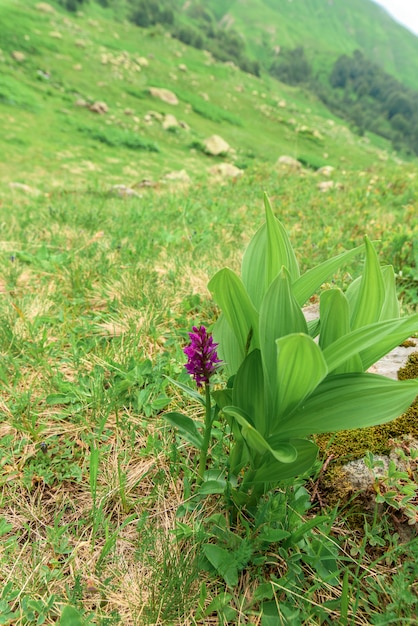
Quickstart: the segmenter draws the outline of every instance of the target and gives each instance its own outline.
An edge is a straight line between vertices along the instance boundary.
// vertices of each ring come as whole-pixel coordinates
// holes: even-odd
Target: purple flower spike
[[[190,375],[194,377],[198,387],[202,387],[204,383],[208,383],[210,377],[216,370],[221,361],[218,357],[216,350],[218,344],[213,342],[212,337],[207,332],[205,326],[195,327],[194,325],[193,330],[189,335],[191,342],[184,350],[185,355],[189,358],[185,367]]]

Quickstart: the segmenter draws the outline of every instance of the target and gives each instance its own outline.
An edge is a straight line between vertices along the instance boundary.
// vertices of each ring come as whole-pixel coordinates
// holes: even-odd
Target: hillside
[[[357,136],[312,95],[298,88],[289,87],[267,76],[260,78],[241,72],[231,64],[218,62],[202,50],[195,50],[170,37],[161,28],[141,29],[129,23],[114,21],[110,12],[93,3],[85,6],[82,14],[67,13],[61,6],[20,0],[4,0],[0,7],[0,114],[5,128],[0,138],[0,148],[6,165],[0,174],[2,183],[41,184],[58,187],[65,181],[74,186],[102,184],[136,184],[144,179],[159,179],[168,174],[185,169],[193,179],[204,178],[212,167],[226,160],[242,170],[257,162],[274,164],[281,155],[288,155],[315,169],[324,164],[352,169],[369,166],[377,160],[391,158],[390,143],[374,135]],[[210,156],[204,142],[215,134],[221,136],[230,147],[225,154]],[[176,105],[152,96],[152,88],[166,88],[176,96]]]
[[[303,45],[310,56],[316,57],[316,69],[327,68],[341,54],[349,54],[359,48],[369,59],[380,65],[387,71],[412,88],[418,89],[418,38],[405,28],[393,20],[385,10],[371,0],[330,0],[326,2],[322,0],[254,0],[244,2],[237,0],[206,0],[205,5],[213,11],[218,20],[235,28],[243,34],[250,50],[253,55],[270,64],[277,47],[290,48]]]

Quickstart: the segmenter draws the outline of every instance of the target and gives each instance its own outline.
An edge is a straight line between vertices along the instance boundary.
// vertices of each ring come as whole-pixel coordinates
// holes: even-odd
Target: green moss
[[[373,427],[353,430],[341,431],[337,433],[327,433],[316,436],[315,440],[320,449],[322,455],[326,457],[333,454],[335,459],[342,463],[363,457],[369,451],[375,454],[385,454],[389,452],[391,439],[409,435],[418,440],[418,398],[405,413],[391,422]],[[418,377],[418,351],[410,355],[406,365],[398,371],[398,378],[404,380]]]

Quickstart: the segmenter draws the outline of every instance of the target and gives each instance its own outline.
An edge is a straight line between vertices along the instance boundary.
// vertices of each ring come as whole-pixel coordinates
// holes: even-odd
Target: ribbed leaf
[[[384,337],[369,346],[368,348],[361,351],[360,356],[362,360],[364,370],[366,370],[393,349],[399,345],[406,339],[412,335],[418,334],[418,313],[407,318],[399,320],[396,329],[389,333]]]
[[[163,415],[164,418],[173,426],[178,429],[180,435],[187,441],[199,449],[201,449],[203,444],[203,438],[198,430],[194,421],[189,417],[183,414],[176,412],[171,412]]]
[[[215,301],[220,307],[229,325],[234,333],[240,348],[245,354],[249,347],[247,344],[252,336],[252,347],[258,347],[258,316],[241,280],[233,271],[228,268],[224,268],[215,274],[209,283],[208,287],[212,294]]]
[[[250,417],[238,407],[232,406],[223,408],[224,413],[233,416],[240,425],[243,438],[246,440],[248,446],[257,454],[263,456],[267,451],[278,461],[282,463],[289,463],[294,462],[297,456],[297,452],[295,448],[285,440],[278,441],[274,450],[262,435],[254,427],[251,423]]]
[[[348,301],[340,289],[331,289],[321,293],[320,300],[320,329],[319,346],[324,349],[341,337],[350,332],[350,314]]]
[[[378,322],[355,330],[342,337],[326,347],[323,351],[323,354],[328,366],[330,372],[334,371],[354,355],[359,353],[363,364],[363,369],[366,369],[408,336],[417,328],[418,314],[402,320],[396,319],[383,322]],[[388,345],[393,346],[386,349]]]
[[[264,203],[266,216],[267,232],[267,253],[266,276],[266,287],[268,287],[277,275],[283,265],[289,273],[292,282],[296,281],[300,275],[298,263],[292,246],[286,231],[280,221],[276,219],[273,213],[270,202],[266,194],[264,194]]]
[[[206,402],[204,396],[200,394],[194,389],[166,375],[167,380],[171,383],[179,388],[192,398],[194,401],[198,402],[204,406],[206,406]]]
[[[275,409],[275,422],[268,425],[269,433],[278,433],[281,426],[281,418],[291,412],[310,395],[325,377],[328,371],[326,363],[320,349],[311,337],[305,334],[291,334],[276,340],[277,352],[277,377],[274,391],[275,395],[274,405]]]
[[[245,251],[242,262],[242,280],[257,311],[268,288],[283,266],[287,268],[294,281],[299,277],[299,269],[295,255],[286,231],[281,223],[274,216],[267,195],[264,199],[266,218],[266,223],[256,232]]]
[[[235,378],[232,397],[232,404],[241,408],[246,414],[250,415],[257,430],[263,435],[266,434],[264,392],[264,380],[260,350],[254,350],[247,356],[239,369]]]
[[[358,293],[354,306],[351,322],[351,328],[354,330],[363,326],[377,322],[380,318],[385,300],[385,288],[382,273],[375,249],[369,239],[365,236],[366,255],[364,271],[360,283]]]
[[[282,422],[281,437],[297,437],[306,436],[316,433],[328,432],[372,426],[393,420],[405,411],[414,400],[418,392],[418,380],[394,381],[384,377],[371,374],[357,373],[334,376],[329,378],[322,382],[313,394],[291,415]]]
[[[380,322],[389,319],[398,318],[400,314],[399,302],[397,297],[395,273],[392,266],[388,265],[381,268],[383,278],[385,293],[385,297],[380,316]]]
[[[364,244],[353,249],[340,254],[324,262],[309,270],[293,283],[293,292],[296,299],[300,306],[303,306],[307,300],[311,297],[326,280],[331,275],[360,252],[364,249]]]
[[[320,303],[320,333],[319,344],[322,350],[350,332],[350,310],[348,301],[340,289],[332,289],[326,291],[321,294]],[[362,362],[358,353],[354,353],[351,357],[345,359],[341,365],[333,370],[333,373],[337,374],[357,371],[362,372]]]
[[[293,463],[280,463],[271,457],[267,457],[265,462],[256,472],[251,483],[246,483],[250,486],[252,484],[256,485],[262,483],[266,484],[266,488],[271,484],[277,484],[278,482],[287,480],[296,476],[299,476],[310,469],[315,461],[318,450],[317,446],[311,441],[303,439],[292,439],[288,442],[297,450],[297,457]]]
[[[260,344],[265,377],[272,392],[276,385],[276,377],[277,355],[275,340],[286,335],[299,332],[307,334],[307,324],[301,309],[293,296],[289,272],[284,268],[271,284],[263,300],[260,310],[259,322],[260,326]]]
[[[218,344],[217,352],[219,357],[223,362],[223,366],[228,376],[235,374],[245,357],[245,346],[240,345],[231,327],[223,314],[221,314],[215,324],[212,333],[214,341]]]

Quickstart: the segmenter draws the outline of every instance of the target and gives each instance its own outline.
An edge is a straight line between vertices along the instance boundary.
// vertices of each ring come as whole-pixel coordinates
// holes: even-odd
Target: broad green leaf
[[[244,354],[254,347],[258,347],[258,316],[241,280],[233,271],[228,268],[224,268],[215,274],[215,276],[210,280],[208,287],[212,294],[215,301],[220,307],[229,325],[234,333],[240,348]]]
[[[275,421],[267,425],[270,433],[279,433],[281,418],[291,412],[312,393],[327,374],[328,370],[325,360],[320,349],[311,337],[305,334],[291,334],[276,340],[277,360],[277,375],[275,389],[275,399],[274,406],[277,412],[274,416]]]
[[[327,279],[331,275],[360,252],[364,249],[364,244],[351,250],[342,253],[326,261],[307,271],[293,283],[293,293],[299,305],[303,306],[307,301]]]
[[[218,344],[217,352],[219,357],[223,363],[222,365],[228,375],[230,376],[236,373],[245,356],[245,348],[238,341],[231,327],[223,314],[221,314],[215,324],[212,333],[214,341]]]
[[[400,314],[400,309],[396,289],[396,280],[394,271],[392,266],[388,265],[381,268],[384,283],[385,297],[380,317],[380,322],[389,319],[398,318]]]
[[[219,479],[215,480],[211,479],[209,480],[205,480],[199,488],[198,493],[202,495],[220,494],[224,493],[227,484],[225,479]]]
[[[267,253],[266,276],[265,286],[268,288],[282,266],[286,267],[292,282],[298,279],[300,275],[298,263],[292,246],[286,231],[280,221],[275,218],[268,196],[264,193],[264,203],[266,216],[267,234]]]
[[[363,364],[363,369],[367,369],[380,358],[410,335],[418,326],[418,314],[405,319],[388,320],[384,322],[379,322],[357,329],[338,339],[323,350],[323,354],[328,366],[330,372],[334,371],[354,355],[359,353]]]
[[[260,344],[265,377],[272,393],[276,386],[277,351],[275,341],[279,338],[292,333],[308,333],[307,324],[301,309],[296,301],[292,292],[291,281],[288,271],[283,267],[279,274],[269,287],[263,299],[260,310],[259,326],[260,330]]]
[[[179,388],[196,401],[205,406],[206,406],[205,398],[194,389],[168,376],[164,377],[172,384]]]
[[[320,300],[320,329],[319,346],[323,350],[332,344],[337,340],[346,335],[350,332],[350,310],[348,301],[341,290],[337,289],[332,289],[322,292]],[[346,358],[334,372],[336,374],[344,373],[352,371],[363,371],[361,359],[358,353],[354,352],[351,357]]]
[[[340,289],[331,289],[321,293],[320,300],[320,330],[319,345],[322,350],[343,336],[350,332],[350,314],[348,301]]]
[[[310,335],[313,339],[314,338],[319,335],[320,331],[320,318],[318,318],[307,322],[308,331],[309,337]]]
[[[359,284],[357,297],[354,303],[351,320],[351,326],[353,330],[369,324],[379,321],[385,299],[385,286],[380,266],[375,249],[369,239],[365,236],[366,255],[364,271]]]
[[[180,435],[187,441],[199,449],[201,449],[203,444],[203,438],[196,426],[196,423],[189,417],[183,414],[176,412],[171,412],[162,415],[172,426],[178,429]]]
[[[243,411],[239,407],[232,406],[223,408],[225,413],[233,416],[241,426],[242,435],[248,445],[253,451],[262,456],[268,451],[277,461],[284,463],[290,463],[295,461],[297,454],[296,449],[286,441],[276,441],[274,450],[261,434],[256,430],[251,422],[251,418]]]
[[[266,222],[255,234],[249,244],[243,256],[242,265],[242,280],[257,311],[268,288],[283,266],[287,268],[294,281],[299,277],[299,270],[295,255],[286,231],[281,223],[274,216],[267,195],[264,199],[266,218]]]
[[[235,378],[232,396],[232,404],[241,408],[247,414],[251,416],[255,427],[262,435],[266,435],[264,392],[264,380],[260,350],[253,350],[245,359],[238,371]]]
[[[219,408],[222,409],[226,406],[233,404],[232,396],[233,390],[229,388],[225,388],[217,390],[212,392],[212,396],[216,403]]]
[[[368,348],[361,351],[360,356],[362,360],[364,370],[366,370],[393,349],[402,343],[407,338],[418,333],[418,313],[398,321],[399,325],[396,329],[389,333],[384,337],[369,346]]]
[[[281,481],[284,481],[304,473],[310,469],[315,461],[318,450],[317,446],[311,441],[304,439],[292,439],[288,442],[297,450],[297,457],[295,461],[291,463],[281,463],[270,457],[266,457],[265,461],[255,473],[253,478],[250,484],[255,484],[264,483],[267,487],[272,484],[276,484]]]
[[[60,626],[81,626],[85,623],[82,615],[77,609],[69,605],[65,605],[62,611],[61,617],[59,622]]]
[[[206,557],[219,575],[224,579],[228,586],[235,587],[238,582],[238,565],[232,553],[221,547],[214,544],[205,544],[203,547],[203,551]]]
[[[295,437],[306,436],[316,433],[329,432],[373,426],[391,421],[403,413],[411,404],[418,393],[418,380],[395,381],[378,375],[362,373],[356,373],[333,376],[325,379],[305,402],[282,422],[281,437]]]

